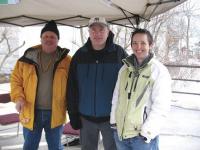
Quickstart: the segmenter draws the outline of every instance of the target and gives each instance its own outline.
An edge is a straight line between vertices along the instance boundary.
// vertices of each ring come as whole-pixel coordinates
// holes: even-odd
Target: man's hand
[[[21,113],[23,108],[25,104],[25,101],[23,100],[17,100],[16,105],[15,107],[18,112]]]

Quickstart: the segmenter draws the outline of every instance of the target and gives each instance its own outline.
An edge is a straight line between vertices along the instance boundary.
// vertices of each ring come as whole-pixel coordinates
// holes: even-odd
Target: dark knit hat
[[[41,37],[43,33],[47,31],[49,31],[54,32],[57,36],[59,40],[59,31],[56,24],[54,20],[52,20],[48,22],[47,23],[41,31]]]

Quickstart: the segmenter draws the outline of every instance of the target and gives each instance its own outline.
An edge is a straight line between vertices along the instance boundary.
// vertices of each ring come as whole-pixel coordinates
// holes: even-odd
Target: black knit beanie
[[[40,35],[41,37],[43,33],[47,31],[49,31],[54,32],[57,36],[59,40],[59,31],[56,24],[54,20],[52,20],[48,22],[47,23],[41,31],[41,35]]]

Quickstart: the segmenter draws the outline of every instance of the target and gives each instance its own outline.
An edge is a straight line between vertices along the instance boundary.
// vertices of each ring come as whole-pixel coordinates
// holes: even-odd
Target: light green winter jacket
[[[138,66],[136,57],[134,55],[130,56],[123,60],[124,61],[124,65],[120,70],[118,77],[118,79],[113,96],[111,117],[110,124],[117,124],[117,131],[120,139],[125,139],[134,137],[139,135],[139,132],[148,139],[152,139],[160,133],[160,129],[165,119],[170,106],[171,94],[171,81],[170,76],[166,67],[156,60],[154,59],[152,54],[139,66]]]

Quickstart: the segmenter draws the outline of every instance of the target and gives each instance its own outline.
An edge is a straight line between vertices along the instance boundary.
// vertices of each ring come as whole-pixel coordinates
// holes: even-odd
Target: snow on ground
[[[171,104],[177,106],[189,109],[193,109],[200,110],[200,95],[195,95],[179,94],[173,94],[173,98],[171,99],[173,99]]]
[[[11,92],[10,91],[10,84],[8,83],[2,83],[4,84],[0,84],[0,94],[7,93]]]
[[[1,103],[0,104],[0,115],[6,114],[14,112],[18,112],[15,110],[15,104],[11,102],[5,104]],[[0,84],[0,94],[9,93],[10,91],[10,84],[6,83],[2,84]]]
[[[187,137],[183,136],[181,137],[179,136],[160,136],[160,150],[200,150],[200,139],[198,138],[191,137],[185,136]]]

